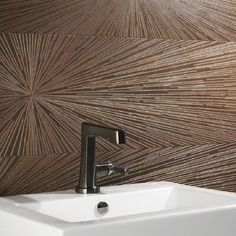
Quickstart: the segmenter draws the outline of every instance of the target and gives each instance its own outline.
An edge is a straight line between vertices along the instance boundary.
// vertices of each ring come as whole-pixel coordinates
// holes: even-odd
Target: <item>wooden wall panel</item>
[[[103,161],[108,159],[130,168],[131,174],[126,177],[113,176],[99,180],[103,184],[129,183],[156,180],[165,180],[230,191],[236,191],[236,44],[236,2],[232,0],[225,1],[219,0],[208,1],[204,0],[189,1],[181,0],[119,0],[58,0],[54,1],[36,0],[1,0],[0,6],[0,195],[6,195],[66,189],[74,187],[78,181],[80,153],[80,126],[83,121],[120,127],[127,129],[127,145],[115,146],[99,138],[97,147],[98,159]]]
[[[78,168],[79,170],[78,161],[78,153],[66,153],[62,154],[52,154],[32,156],[19,156],[3,157],[0,168],[0,195],[4,196],[7,195],[12,195],[22,193],[29,193],[45,191],[51,191],[61,189],[74,187],[77,182],[78,178]]]
[[[100,162],[110,160],[116,163],[130,168],[130,175],[123,177],[116,175],[100,179],[99,182],[103,185],[131,183],[162,180],[188,184],[192,185],[217,189],[227,191],[235,191],[236,187],[236,174],[235,170],[236,162],[235,154],[236,150],[236,142],[224,144],[195,145],[160,148],[117,150],[106,150],[98,152],[98,159]],[[22,193],[34,193],[44,191],[52,191],[73,188],[77,185],[79,176],[79,153],[52,154],[33,156],[16,156],[3,158],[0,167],[0,196],[11,195]]]
[[[0,126],[1,135],[0,139],[1,145],[0,156],[8,156],[25,154],[34,155],[52,153],[67,153],[79,151],[80,139],[80,125],[83,120],[127,128],[128,134],[128,147],[137,148],[148,148],[177,145],[231,142],[235,140],[236,134],[236,116],[233,109],[236,105],[235,94],[236,83],[232,70],[232,64],[236,62],[236,43],[222,43],[212,42],[127,39],[77,36],[79,37],[66,36],[2,34],[0,41],[0,56],[2,60],[0,67],[2,82],[0,86],[1,121]],[[110,145],[103,143],[97,147],[108,149]]]
[[[40,33],[92,35],[123,37],[134,37],[138,38],[147,37],[167,39],[192,39],[205,40],[236,41],[236,4],[235,0],[215,0],[211,1],[205,0],[108,0],[36,0],[0,0],[0,31],[5,32],[17,32]]]
[[[124,178],[115,176],[101,181],[106,184],[149,181],[154,180],[167,180],[233,191],[236,190],[235,172],[236,162],[235,150],[236,124],[236,100],[235,96],[236,84],[234,66],[236,62],[236,42],[189,41],[99,37],[81,36],[67,36],[36,34],[15,34],[1,33],[0,38],[0,141],[1,145],[0,154],[2,161],[0,165],[0,191],[2,195],[61,189],[75,186],[78,179],[80,151],[80,124],[84,121],[125,128],[127,132],[127,145],[115,146],[101,139],[98,140],[99,160],[108,159],[131,168],[131,175]]]

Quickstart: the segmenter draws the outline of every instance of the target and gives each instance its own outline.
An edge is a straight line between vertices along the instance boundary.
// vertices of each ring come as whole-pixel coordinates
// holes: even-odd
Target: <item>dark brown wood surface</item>
[[[236,192],[236,39],[236,1],[222,1],[136,0],[120,1],[76,0],[64,1],[2,0],[0,6],[0,194],[4,195],[65,189],[74,187],[78,181],[80,152],[80,126],[83,121],[123,128],[127,130],[127,145],[114,146],[99,138],[97,148],[99,161],[109,160],[130,168],[131,172],[127,177],[114,176],[99,180],[103,184],[114,184],[164,180]]]
[[[205,40],[232,41],[236,40],[236,0],[135,0],[36,0],[0,0],[0,30],[4,32],[17,32],[70,34],[127,37],[143,38],[182,39],[186,40],[190,39]]]

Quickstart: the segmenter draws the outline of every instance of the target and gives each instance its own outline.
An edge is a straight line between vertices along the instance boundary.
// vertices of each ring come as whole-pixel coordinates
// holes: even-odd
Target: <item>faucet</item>
[[[95,151],[96,145],[96,137],[99,136],[104,138],[108,140],[114,144],[125,144],[125,132],[123,129],[119,129],[101,126],[88,123],[82,123],[81,130],[81,153],[80,176],[79,183],[76,187],[76,192],[85,194],[86,193],[99,193],[101,189],[97,185],[97,176],[109,175],[116,172],[122,175],[128,175],[128,169],[120,167],[115,165],[110,162],[103,164],[97,164],[96,159]]]

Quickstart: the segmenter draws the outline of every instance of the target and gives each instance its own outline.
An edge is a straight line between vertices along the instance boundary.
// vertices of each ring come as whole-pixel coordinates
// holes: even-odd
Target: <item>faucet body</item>
[[[118,172],[124,175],[128,173],[127,169],[113,165],[112,163],[109,163],[97,165],[96,158],[96,137],[99,136],[104,138],[115,144],[125,144],[125,131],[122,129],[118,129],[107,127],[86,123],[82,123],[81,130],[81,152],[80,175],[79,184],[76,188],[76,192],[81,193],[98,193],[100,190],[98,185],[97,187],[96,179],[97,175],[109,175],[114,172]]]

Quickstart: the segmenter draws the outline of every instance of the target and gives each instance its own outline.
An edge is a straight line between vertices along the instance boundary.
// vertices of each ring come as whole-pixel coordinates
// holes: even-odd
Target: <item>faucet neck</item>
[[[81,193],[99,193],[99,187],[97,186],[96,179],[97,169],[96,156],[96,136],[100,136],[106,139],[115,144],[125,143],[125,135],[124,130],[117,129],[99,126],[86,123],[83,123],[81,133],[82,133],[81,144],[81,152],[80,175],[79,184],[76,188],[76,192]],[[109,169],[107,172],[109,173]]]
[[[78,191],[81,193],[95,193],[99,192],[99,187],[97,187],[96,178],[96,137],[91,137],[87,136],[83,138],[82,137],[81,146],[81,156],[80,179],[80,183]]]

